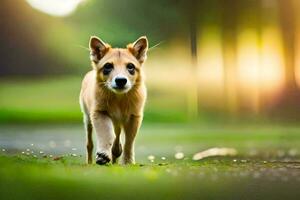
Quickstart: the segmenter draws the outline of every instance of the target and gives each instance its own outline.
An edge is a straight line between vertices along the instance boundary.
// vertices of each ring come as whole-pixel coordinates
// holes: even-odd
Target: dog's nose
[[[116,77],[115,82],[118,88],[122,88],[126,85],[127,81],[127,79],[125,78],[117,78]]]

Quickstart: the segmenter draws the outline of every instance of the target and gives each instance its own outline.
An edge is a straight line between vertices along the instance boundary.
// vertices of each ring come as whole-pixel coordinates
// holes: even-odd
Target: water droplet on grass
[[[175,154],[175,158],[178,159],[183,159],[184,157],[184,153],[180,152],[178,152]]]
[[[148,160],[153,161],[155,158],[155,156],[153,155],[149,155],[147,158]]]
[[[162,160],[166,160],[166,157],[161,157]]]
[[[76,151],[77,149],[76,148],[72,148],[72,151]]]

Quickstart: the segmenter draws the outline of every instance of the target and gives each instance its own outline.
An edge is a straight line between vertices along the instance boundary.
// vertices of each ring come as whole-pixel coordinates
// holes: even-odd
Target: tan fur
[[[123,164],[130,164],[135,162],[134,155],[134,140],[143,119],[143,111],[146,98],[146,88],[144,83],[143,64],[146,58],[146,53],[148,46],[147,39],[143,37],[137,40],[137,42],[130,44],[125,49],[117,48],[112,48],[101,40],[92,36],[90,42],[91,58],[93,70],[87,73],[83,80],[80,95],[80,100],[81,108],[84,114],[84,120],[87,137],[87,163],[92,163],[92,157],[93,143],[91,135],[93,128],[96,133],[97,139],[97,152],[105,154],[114,163],[122,152],[122,148],[119,137],[123,128],[125,135],[125,139],[123,159]],[[114,77],[120,75],[127,77],[130,83],[130,87],[128,91],[121,93],[116,92],[108,86],[113,80]],[[103,65],[106,63],[113,63],[114,67],[113,71],[107,77],[103,73]],[[135,75],[129,74],[126,66],[129,62],[135,65]]]

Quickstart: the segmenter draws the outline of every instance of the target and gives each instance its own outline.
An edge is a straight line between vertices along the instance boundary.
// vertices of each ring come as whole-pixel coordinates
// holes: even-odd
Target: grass
[[[28,78],[2,78],[0,81],[0,124],[12,123],[33,124],[82,123],[82,115],[79,104],[79,98],[82,76],[73,76],[42,77]],[[271,123],[275,121],[268,118],[262,114],[260,115],[248,113],[241,114],[235,117],[228,115],[222,108],[222,102],[216,103],[223,98],[217,101],[215,96],[209,96],[204,99],[214,102],[210,104],[206,102],[201,98],[201,103],[199,115],[196,120],[188,114],[188,98],[187,94],[189,90],[185,84],[174,84],[175,80],[162,79],[168,74],[160,75],[151,72],[152,77],[147,80],[148,95],[144,115],[144,122],[149,123],[167,123],[171,124],[178,123],[183,124],[189,122],[200,122],[204,124],[244,123],[247,124],[251,123],[255,124],[260,123]],[[280,123],[286,122],[283,119]]]
[[[11,149],[7,147],[5,152],[0,155],[0,199],[121,199],[252,199],[298,199],[300,193],[298,188],[300,181],[300,164],[299,160],[300,142],[300,127],[265,126],[249,127],[242,126],[229,127],[216,127],[192,125],[162,125],[144,124],[137,141],[137,158],[138,164],[129,166],[114,165],[102,166],[93,165],[89,166],[84,164],[84,156],[71,157],[69,150],[59,154],[59,158],[50,157],[51,150],[47,152],[47,158],[39,155],[35,158],[31,154],[27,156],[20,153],[23,149]],[[6,135],[6,140],[10,135],[24,133],[35,145],[34,136],[41,135],[47,141],[47,134],[60,139],[72,137],[74,145],[78,145],[75,140],[82,146],[82,130],[77,126],[68,126],[57,128],[40,126],[36,127],[28,126],[0,126],[0,133]],[[211,157],[196,162],[191,159],[193,153],[215,146],[220,147],[232,147],[238,149],[238,155],[233,157]],[[179,145],[186,158],[178,160],[173,157]],[[146,157],[151,154],[157,158],[151,163]],[[78,149],[79,155],[83,155],[83,147]],[[290,154],[291,148],[296,153]],[[160,159],[164,155],[166,159]]]
[[[27,79],[19,79],[15,78],[9,79],[2,79],[0,82],[0,123],[4,124],[7,123],[55,123],[60,122],[77,123],[82,121],[82,116],[79,105],[79,95],[82,77],[78,76],[60,76],[56,77],[50,77]],[[186,111],[185,98],[182,98],[182,91],[180,91],[168,88],[156,88],[153,92],[153,87],[149,86],[149,98],[145,112],[145,121],[150,122],[184,122],[187,120]]]
[[[1,199],[34,199],[83,199],[87,198],[98,199],[193,199],[258,199],[295,199],[300,194],[298,189],[299,181],[293,176],[300,176],[299,171],[286,163],[274,163],[252,162],[244,163],[240,161],[234,162],[230,159],[210,159],[197,163],[185,161],[174,163],[170,162],[163,165],[153,164],[130,166],[125,167],[121,166],[87,166],[71,158],[54,161],[50,159],[38,159],[19,157],[10,157],[0,156],[0,162],[1,166],[0,173],[1,177],[0,186],[0,195]]]

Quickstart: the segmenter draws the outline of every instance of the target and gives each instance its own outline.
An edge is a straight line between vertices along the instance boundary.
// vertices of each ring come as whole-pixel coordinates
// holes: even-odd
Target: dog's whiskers
[[[84,46],[80,45],[73,45],[75,46],[83,49],[87,51],[90,51],[90,49]]]
[[[150,51],[157,47],[166,41],[160,41],[160,42],[154,45],[147,50]]]

